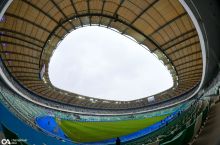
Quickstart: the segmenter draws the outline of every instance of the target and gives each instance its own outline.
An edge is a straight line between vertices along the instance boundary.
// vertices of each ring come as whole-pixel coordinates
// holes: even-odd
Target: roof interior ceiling
[[[48,76],[48,63],[53,51],[66,34],[80,27],[91,25],[105,26],[116,29],[121,33],[132,37],[140,44],[148,47],[151,52],[155,54],[161,59],[171,72],[175,85],[175,89],[170,89],[155,96],[156,101],[163,101],[177,96],[189,90],[195,86],[200,82],[202,74],[202,55],[198,36],[194,26],[190,18],[179,2],[178,0],[95,0],[39,0],[35,1],[23,0],[15,0],[10,6],[5,13],[4,18],[0,23],[0,37],[1,41],[0,52],[1,58],[11,74],[24,86],[35,93],[46,98],[70,104],[98,108],[133,108],[148,105],[146,97],[140,101],[120,102],[108,101],[112,103],[98,99],[95,103],[88,98],[82,99],[76,94],[63,91],[53,87],[50,82]],[[39,73],[43,64],[46,64],[45,80],[49,83],[45,83],[39,79]]]

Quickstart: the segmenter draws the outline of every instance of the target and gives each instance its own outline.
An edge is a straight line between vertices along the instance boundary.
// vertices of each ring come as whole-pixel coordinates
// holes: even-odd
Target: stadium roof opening
[[[69,92],[73,92],[78,94],[102,99],[122,101],[128,101],[138,99],[159,93],[168,89],[173,86],[173,81],[169,72],[162,62],[145,48],[138,44],[131,38],[126,37],[114,31],[103,27],[94,26],[90,26],[77,29],[67,35],[54,52],[49,64],[49,77],[52,84],[56,87]]]

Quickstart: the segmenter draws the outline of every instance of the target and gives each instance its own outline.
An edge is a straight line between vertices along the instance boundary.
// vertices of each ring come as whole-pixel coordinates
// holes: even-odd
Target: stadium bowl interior
[[[1,76],[0,87],[0,111],[1,115],[0,124],[0,136],[2,140],[2,144],[12,142],[23,144],[103,144],[114,144],[119,142],[123,144],[180,144],[195,143],[198,135],[206,122],[210,111],[219,99],[220,73],[219,74],[220,50],[219,32],[220,10],[219,2],[215,0],[208,1],[190,0],[114,0],[40,0],[36,1],[22,0],[1,0],[0,5],[0,70]],[[173,86],[165,91],[140,99],[129,101],[116,101],[99,99],[59,89],[51,83],[48,74],[48,66],[54,51],[62,40],[70,33],[80,27],[98,26],[104,27],[130,38],[156,56],[167,68],[173,78]],[[217,138],[213,141],[219,142]]]

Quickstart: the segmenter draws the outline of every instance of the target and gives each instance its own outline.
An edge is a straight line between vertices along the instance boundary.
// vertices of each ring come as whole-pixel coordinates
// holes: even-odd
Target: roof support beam
[[[14,76],[18,79],[26,79],[39,80],[39,78],[38,77],[26,76]]]
[[[65,14],[57,4],[57,3],[54,2],[54,0],[51,0],[51,1],[59,11],[67,20],[68,18]],[[72,23],[68,21],[68,22],[73,28],[74,30],[75,28],[75,27]]]
[[[33,85],[37,84],[35,85],[42,84],[42,81],[34,82],[19,82],[19,80],[16,81],[20,84],[23,84],[21,85],[25,87],[21,87],[24,88],[26,90],[30,90],[28,89],[27,88],[26,86],[29,85]]]
[[[190,82],[193,81],[198,82],[200,80],[200,76],[199,78],[187,78],[181,79],[182,83],[183,81],[187,82],[186,81]]]
[[[5,41],[1,41],[1,43],[5,43],[16,46],[20,46],[25,48],[39,52],[42,52],[40,50],[29,46],[17,43],[13,42]]]
[[[165,51],[183,42],[191,39],[195,37],[199,37],[197,36],[199,35],[195,34],[191,36],[184,39],[173,44],[172,45],[165,48],[164,49]]]
[[[180,38],[185,36],[191,33],[196,32],[196,29],[193,29],[188,31],[184,33],[183,33],[180,35],[168,41],[163,44],[159,45],[162,47],[163,47],[168,44],[179,39]]]
[[[167,26],[174,22],[178,19],[179,19],[187,14],[186,12],[185,12],[181,14],[171,20],[167,22],[163,25],[158,28],[153,32],[150,34],[149,35],[150,37],[156,33],[157,32],[158,32]]]
[[[11,59],[3,59],[3,61],[8,62],[12,61],[17,62],[21,62],[34,65],[38,66],[38,63],[27,61],[29,60],[23,60],[15,59],[9,58]]]
[[[9,65],[6,67],[13,68],[19,68],[23,69],[24,68],[25,69],[38,70],[39,72],[38,68],[34,68],[25,66],[17,65]]]
[[[42,80],[38,80],[28,79],[18,79],[18,81],[20,81],[24,83],[27,82],[25,83],[34,82],[40,82]]]
[[[87,3],[88,13],[90,13],[90,0],[87,0]],[[91,27],[91,16],[89,16],[89,23]]]
[[[34,85],[43,85],[43,82],[39,81],[40,82],[33,82],[25,83],[25,86]]]
[[[194,42],[188,45],[182,47],[174,50],[174,51],[168,53],[167,51],[168,56],[169,55],[180,51],[186,48],[188,48],[194,45],[196,45],[200,43],[201,42],[197,41],[195,42]]]
[[[55,97],[51,97],[51,98],[55,98],[57,101],[60,96],[59,92],[58,94],[57,92]]]
[[[184,83],[199,83],[201,81],[195,80],[182,80],[179,82]]]
[[[147,11],[156,4],[159,0],[156,0],[152,3],[141,12],[130,24],[132,24],[136,22],[138,18],[139,18]],[[125,33],[128,28],[127,28],[121,33],[124,34]]]
[[[29,20],[14,14],[9,13],[5,13],[5,15],[16,19],[21,20],[25,22],[33,25],[39,28],[40,29],[41,29],[49,33],[50,33],[50,30],[47,29],[43,27],[42,26],[35,23]]]
[[[29,41],[18,37],[17,36],[13,36],[6,34],[2,34],[0,35],[2,38],[2,36],[6,37],[11,38],[22,41],[35,46],[36,47],[42,48],[42,46]]]
[[[190,88],[192,87],[189,86],[182,86],[181,85],[180,90],[182,90],[177,93],[181,93],[181,91],[185,91]]]
[[[47,94],[48,98],[55,99],[56,101],[54,94],[54,93],[55,92],[51,91]]]
[[[38,84],[34,83],[36,84],[28,84],[25,86],[30,87],[34,87],[38,86],[45,87],[42,83]]]
[[[21,0],[24,2],[37,10],[42,13],[46,16],[52,20],[57,24],[60,23],[58,21],[54,19],[54,18],[44,11],[38,7],[27,0]],[[61,26],[68,34],[69,32],[64,26]]]
[[[185,74],[198,72],[202,73],[202,68],[196,68],[198,69],[194,69],[186,71],[179,71],[179,75],[185,75]]]
[[[49,91],[47,90],[49,89],[45,89],[41,91],[40,94],[44,94],[42,96],[46,98],[47,98],[47,95]]]
[[[180,78],[186,78],[184,77],[188,78],[190,76],[200,76],[201,78],[202,73],[194,73],[186,75],[182,76],[184,75],[180,76],[178,77]]]
[[[19,35],[23,36],[21,37],[27,37],[25,38],[32,39],[33,41],[37,41],[39,43],[44,44],[44,41],[41,40],[26,34],[12,30],[7,29],[3,28],[0,28],[0,31],[13,33]]]
[[[16,74],[18,75],[13,74],[14,77],[17,78],[21,78],[30,77],[35,78],[39,76],[37,75],[38,76],[31,74],[26,75],[22,74]]]
[[[180,69],[177,70],[179,71],[186,69],[191,68],[201,65],[202,65],[202,61],[201,63],[192,65],[185,67],[184,67]]]
[[[184,62],[177,65],[175,66],[177,67],[181,67],[179,66],[186,65],[188,63],[190,63],[201,60],[203,58],[198,57],[200,58],[194,58],[190,60],[188,60]]]
[[[200,51],[202,50],[198,50],[192,53],[190,53],[186,55],[184,55],[180,57],[173,60],[172,61],[174,62],[183,58],[194,55],[202,52]]]
[[[117,16],[118,18],[117,13],[121,6],[124,2],[126,0],[120,0],[120,2],[113,15],[114,18],[115,16],[115,19],[113,18],[110,20],[107,26],[108,28],[110,26],[113,20],[117,20],[118,19]]]
[[[184,89],[187,93],[187,89],[188,91],[191,87],[192,88],[194,87],[191,85],[184,85],[186,86],[181,86],[180,89],[183,93],[183,91]]]
[[[57,100],[56,99],[55,93],[51,91],[51,94],[48,95],[49,98]]]
[[[35,23],[22,17],[9,13],[5,13],[6,16],[12,17],[16,19],[21,20],[25,22],[33,25],[34,26],[39,28],[43,30],[49,34],[50,34],[50,30],[47,29],[43,27],[42,26]],[[61,39],[61,37],[55,34],[54,36],[55,36],[60,39]]]
[[[45,86],[41,86],[43,85],[39,86],[34,86],[30,88],[35,91],[36,91],[40,89],[45,88]]]
[[[103,3],[102,4],[101,15],[102,15],[104,10],[104,6],[106,1],[102,1]],[[100,27],[101,24],[102,16],[100,16],[99,25]]]
[[[33,90],[38,92],[41,93],[47,90],[48,92],[49,88],[45,87],[37,87],[39,88],[34,88]]]
[[[72,101],[73,99],[74,101],[73,97],[69,97],[69,99],[65,102],[69,102],[68,103]],[[50,95],[52,95],[51,93]]]
[[[64,95],[62,96],[64,96],[61,100],[61,101],[66,103],[69,104],[68,100],[71,100]]]
[[[179,86],[180,89],[188,87],[193,87],[194,84],[192,83],[185,83],[187,84],[182,84],[180,88]]]
[[[73,0],[70,0],[72,6],[76,14],[77,16],[78,14],[78,12],[73,2]],[[79,19],[81,26],[82,28],[83,26],[83,24],[81,19],[79,17]]]
[[[19,71],[15,70],[17,71],[11,71],[12,74],[35,74],[39,75],[39,72],[27,72]]]
[[[182,77],[181,80],[189,79],[187,80],[194,79],[199,79],[197,80],[201,79],[201,75],[199,75],[195,76],[197,75],[194,76]]]
[[[202,76],[202,72],[198,72],[194,73],[190,73],[185,75],[178,76],[183,78],[184,77],[191,76],[195,76],[193,75],[198,76]]]
[[[9,53],[8,54],[10,55],[11,54],[19,55],[27,57],[34,59],[39,60],[39,57],[34,56],[27,54],[22,53],[20,52],[6,51],[0,51],[0,53],[5,54]]]

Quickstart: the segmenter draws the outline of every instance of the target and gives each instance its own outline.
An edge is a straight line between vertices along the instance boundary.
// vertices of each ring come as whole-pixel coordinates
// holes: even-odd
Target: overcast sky
[[[94,26],[89,27],[84,27],[76,30],[67,35],[67,36],[60,44],[54,52],[49,65],[49,77],[53,85],[64,90],[84,95],[102,99],[128,101],[149,96],[170,88],[173,84],[170,74],[160,61],[148,51],[135,42],[114,31],[105,28]]]

